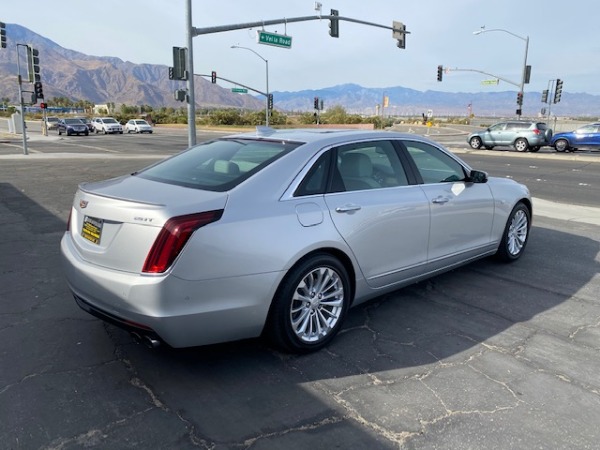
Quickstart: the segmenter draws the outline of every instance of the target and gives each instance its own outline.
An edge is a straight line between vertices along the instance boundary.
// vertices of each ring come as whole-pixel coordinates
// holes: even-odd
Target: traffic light
[[[517,95],[517,103],[518,105],[522,105],[523,103],[523,92],[518,92]]]
[[[314,97],[314,109],[317,110],[319,109],[319,99],[318,97]]]
[[[437,81],[440,82],[442,81],[443,77],[443,67],[442,65],[438,65],[437,70]]]
[[[40,81],[40,76],[39,57],[39,51],[31,46],[27,44],[27,50],[28,72],[28,76],[29,82],[34,83],[32,82]]]
[[[273,94],[268,94],[268,109],[271,110],[273,109]]]
[[[217,79],[217,75],[216,71],[212,71],[211,74],[211,81],[214,85],[216,83]]]
[[[47,104],[43,102],[41,103],[40,104],[40,108],[43,109],[47,109]]]
[[[0,47],[2,48],[6,48],[6,31],[5,24],[6,23],[0,22]]]
[[[36,81],[34,84],[34,92],[36,96],[37,99],[43,99],[44,97],[42,82],[40,81]]]
[[[545,89],[547,90],[543,90],[541,100],[542,103],[548,103],[548,98],[549,90]]]
[[[405,49],[406,45],[406,34],[403,32],[406,30],[406,26],[401,22],[395,21],[393,21],[393,38],[397,39],[397,46],[402,49]]]
[[[329,27],[330,27],[329,33],[331,37],[338,38],[339,36],[339,20],[337,19],[331,18],[330,21]],[[331,9],[331,16],[339,16],[339,11],[334,9]]]
[[[169,67],[168,70],[168,75],[170,80],[173,80],[174,78],[174,69],[173,67]]]
[[[559,102],[561,98],[563,85],[563,81],[559,79],[557,79],[556,82],[556,86],[554,96],[553,103],[557,103]]]
[[[180,80],[186,80],[188,79],[186,67],[187,65],[187,48],[183,47],[173,47],[173,79]]]

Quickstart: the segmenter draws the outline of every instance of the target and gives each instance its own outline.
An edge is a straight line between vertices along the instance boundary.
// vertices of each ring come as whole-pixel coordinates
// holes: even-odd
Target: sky
[[[532,66],[530,83],[525,86],[525,92],[540,92],[548,87],[551,80],[562,79],[565,92],[600,94],[600,39],[597,34],[599,13],[596,0],[504,0],[500,1],[468,0],[321,0],[321,14],[327,15],[336,8],[341,16],[391,27],[394,20],[406,25],[406,49],[398,49],[391,30],[344,21],[339,22],[339,38],[329,37],[329,20],[325,19],[268,26],[264,26],[264,31],[292,36],[292,44],[290,50],[257,43],[257,33],[262,27],[200,35],[193,38],[194,70],[195,74],[210,74],[213,70],[220,76],[259,90],[266,88],[267,59],[270,92],[313,90],[349,83],[371,88],[404,87],[420,91],[471,92],[517,91],[522,77],[526,47],[528,65]],[[96,56],[109,56],[136,63],[173,65],[172,46],[185,47],[187,43],[186,0],[103,0],[99,3],[76,0],[0,0],[0,21],[21,25],[65,48]],[[318,15],[315,0],[191,0],[192,26],[200,29],[221,26]],[[442,82],[437,81],[438,64],[445,68]],[[496,77],[502,78],[499,84],[485,84]],[[220,80],[222,87],[235,87]],[[474,35],[482,27],[489,31]],[[232,44],[248,49],[232,49]],[[42,70],[44,55],[40,55]]]

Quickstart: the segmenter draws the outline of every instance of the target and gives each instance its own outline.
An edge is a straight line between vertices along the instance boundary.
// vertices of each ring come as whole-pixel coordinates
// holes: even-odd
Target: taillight
[[[147,273],[164,273],[172,264],[184,247],[191,235],[199,228],[220,219],[224,210],[215,210],[206,212],[175,217],[168,220],[162,228],[151,249],[147,257],[143,267],[142,272]]]
[[[537,129],[533,129],[533,133],[537,135],[538,135],[542,132],[540,130],[536,128]]]

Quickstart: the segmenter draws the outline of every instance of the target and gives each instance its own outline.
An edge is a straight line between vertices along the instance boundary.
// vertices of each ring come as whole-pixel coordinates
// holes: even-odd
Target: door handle
[[[357,205],[347,204],[349,205],[339,206],[341,207],[336,207],[335,211],[339,213],[345,213],[350,212],[357,211],[361,209],[361,206]]]
[[[447,203],[449,200],[449,198],[440,196],[432,200],[432,203],[441,204]]]

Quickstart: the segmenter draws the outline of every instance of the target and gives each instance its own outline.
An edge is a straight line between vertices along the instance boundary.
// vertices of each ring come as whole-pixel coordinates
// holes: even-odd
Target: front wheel
[[[569,147],[568,141],[564,139],[560,139],[556,141],[554,145],[555,149],[559,152],[563,152],[568,151]]]
[[[476,136],[475,136],[471,138],[469,142],[470,146],[474,149],[478,149],[481,148],[482,145],[482,141],[480,137]]]
[[[507,262],[513,262],[520,258],[525,249],[528,240],[531,223],[531,218],[530,211],[524,203],[520,202],[513,208],[506,224],[502,239],[496,255],[501,260]]]
[[[525,152],[528,150],[529,146],[527,140],[523,139],[524,138],[520,138],[516,140],[514,144],[515,149],[519,152]]]
[[[275,345],[287,351],[299,353],[306,353],[319,350],[328,344],[339,331],[351,300],[352,291],[346,269],[339,260],[328,254],[316,254],[294,267],[283,280],[274,298],[269,315],[266,332]]]

